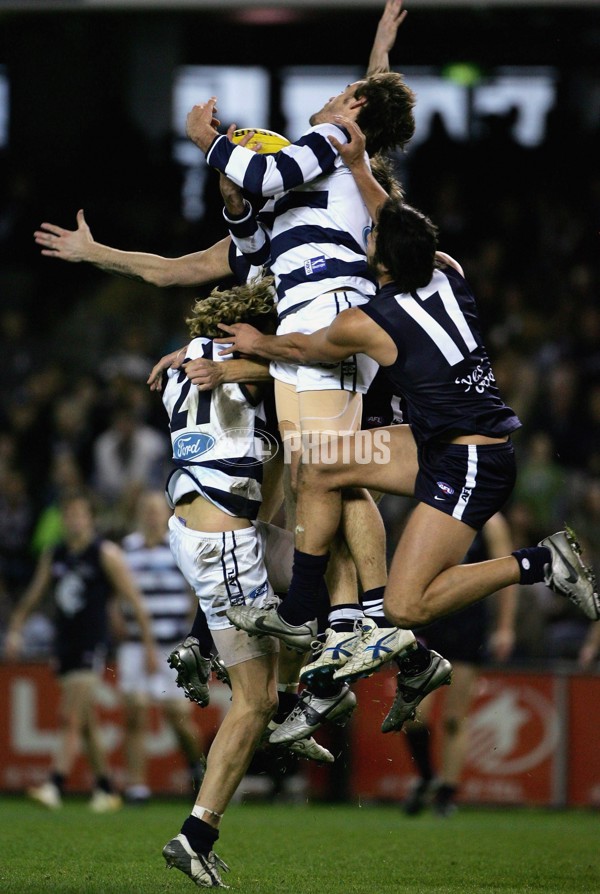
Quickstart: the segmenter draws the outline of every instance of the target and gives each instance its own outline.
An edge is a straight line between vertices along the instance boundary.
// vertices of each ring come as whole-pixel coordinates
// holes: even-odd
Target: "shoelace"
[[[330,632],[334,632],[328,628],[323,634],[319,634],[310,644],[310,648],[312,653],[311,657],[311,661],[314,660],[321,655],[325,645],[326,640]]]
[[[292,721],[299,717],[303,714],[305,708],[310,700],[310,698],[304,701],[304,695],[297,703],[294,707],[290,713],[285,719],[282,723],[287,723],[288,721]],[[313,693],[308,693],[311,698]]]
[[[225,872],[229,872],[230,870],[229,866],[213,851],[211,851],[206,859],[210,863],[215,867]]]

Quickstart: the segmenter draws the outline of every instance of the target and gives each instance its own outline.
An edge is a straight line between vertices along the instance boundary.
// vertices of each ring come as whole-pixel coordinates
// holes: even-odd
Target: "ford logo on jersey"
[[[450,495],[454,495],[454,490],[451,486],[446,483],[437,480],[436,484],[445,494]]]
[[[208,452],[215,445],[215,439],[210,435],[199,433],[188,433],[177,436],[173,443],[173,455],[174,459],[190,461]]]

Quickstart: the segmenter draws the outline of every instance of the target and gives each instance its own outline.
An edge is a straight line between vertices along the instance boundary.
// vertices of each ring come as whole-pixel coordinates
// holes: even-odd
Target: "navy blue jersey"
[[[395,394],[401,394],[405,401],[408,419],[417,444],[446,435],[469,434],[475,433],[491,437],[502,437],[522,426],[517,416],[501,399],[480,331],[475,300],[465,279],[452,267],[436,270],[428,286],[411,293],[398,293],[394,283],[386,284],[378,294],[360,309],[387,332],[398,348],[397,360],[385,369]]]
[[[102,566],[100,553],[101,541],[96,539],[80,553],[71,552],[66,544],[60,544],[54,549],[51,560],[51,575],[55,607],[56,649],[58,654],[91,651],[98,645],[108,643],[108,623],[107,604],[113,592],[113,588]]]

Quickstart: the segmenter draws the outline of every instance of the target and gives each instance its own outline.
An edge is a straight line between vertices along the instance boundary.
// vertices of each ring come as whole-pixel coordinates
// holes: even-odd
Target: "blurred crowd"
[[[429,140],[397,160],[408,200],[428,213],[440,229],[440,248],[459,259],[476,294],[496,378],[505,400],[518,412],[524,427],[515,437],[520,471],[516,490],[506,510],[516,545],[535,542],[568,522],[575,528],[589,561],[600,570],[600,172],[588,160],[600,157],[600,133],[580,133],[572,121],[550,119],[544,145],[526,149],[513,141],[509,116],[488,118],[477,141],[463,143],[451,141],[439,121]],[[40,551],[60,538],[58,502],[63,493],[84,487],[94,492],[101,532],[117,540],[133,529],[133,507],[140,492],[162,486],[169,471],[170,444],[161,400],[145,384],[151,368],[163,353],[185,343],[184,317],[200,290],[159,289],[41,257],[31,235],[43,220],[52,220],[43,195],[8,161],[3,176],[11,183],[0,202],[0,290],[0,630],[31,576]],[[206,220],[196,224],[184,221],[175,201],[178,178],[175,168],[167,173],[172,194],[161,187],[153,198],[151,184],[161,179],[150,163],[156,154],[148,153],[148,167],[135,175],[151,187],[115,197],[115,232],[93,233],[101,242],[173,255],[205,248],[225,235],[219,205],[209,197]],[[588,624],[573,607],[540,585],[535,597],[520,600],[515,662],[576,661]],[[393,547],[408,502],[386,497],[382,506]],[[77,206],[63,212],[71,218],[53,221],[73,228]],[[131,229],[124,243],[123,219]],[[117,213],[126,202],[126,217]]]

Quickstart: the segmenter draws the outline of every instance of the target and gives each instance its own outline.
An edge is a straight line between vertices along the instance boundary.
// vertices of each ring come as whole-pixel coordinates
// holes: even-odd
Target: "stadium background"
[[[162,408],[145,393],[142,370],[186,336],[181,322],[194,297],[207,290],[159,289],[41,257],[31,235],[43,220],[74,228],[76,209],[83,207],[95,238],[110,245],[175,256],[207,246],[224,235],[215,183],[202,175],[201,160],[177,133],[173,86],[195,67],[240,66],[232,94],[246,106],[258,100],[246,76],[257,67],[266,119],[242,120],[233,108],[238,125],[261,125],[289,134],[290,122],[283,110],[285,76],[295,74],[301,85],[311,72],[343,84],[363,71],[382,4],[277,4],[276,11],[259,12],[255,4],[199,7],[190,4],[100,4],[7,2],[0,7],[0,60],[2,80],[0,175],[0,552],[3,583],[0,624],[27,580],[59,489],[56,458],[70,454],[86,482],[94,483],[94,443],[109,426],[112,407],[126,399],[141,421],[164,432]],[[571,519],[598,568],[600,564],[600,270],[598,246],[600,207],[600,10],[597,5],[437,5],[414,3],[391,57],[393,68],[435,77],[465,92],[464,134],[454,139],[437,116],[397,163],[410,201],[426,210],[441,228],[441,247],[460,258],[475,289],[497,377],[506,398],[526,424],[517,439],[521,466],[520,483],[508,509],[516,541],[529,542]],[[546,789],[503,797],[501,787],[485,790],[482,800],[600,804],[600,767],[592,752],[584,762],[585,779],[572,782],[569,759],[597,737],[585,708],[597,701],[598,665],[582,676],[575,660],[587,626],[540,588],[535,598],[521,598],[516,655],[507,672],[525,675],[511,691],[521,707],[528,675],[541,673],[542,696],[557,706],[556,760],[545,766]],[[524,144],[517,139],[519,113],[506,101],[482,114],[477,93],[507,72],[518,78],[540,72],[552,86],[553,97],[538,143]],[[26,738],[27,773],[42,773],[49,747],[46,720],[37,716],[28,682],[44,672],[35,664],[16,679],[3,667],[4,758],[21,738],[25,703],[45,735]],[[359,766],[374,765],[393,747],[399,763],[401,747],[377,736],[377,754],[361,752],[362,725],[356,724],[350,745]],[[128,527],[127,507],[103,495],[105,529],[116,537]],[[346,779],[325,780],[311,779],[316,794],[355,796]],[[407,507],[395,500],[382,504],[392,545]],[[14,789],[38,779],[18,774],[0,781],[0,788]],[[400,797],[401,767],[385,791]],[[64,423],[64,406],[77,407],[76,421]],[[381,694],[374,690],[366,701],[376,703]],[[328,87],[318,103],[337,90]],[[224,124],[231,119],[221,103]]]

